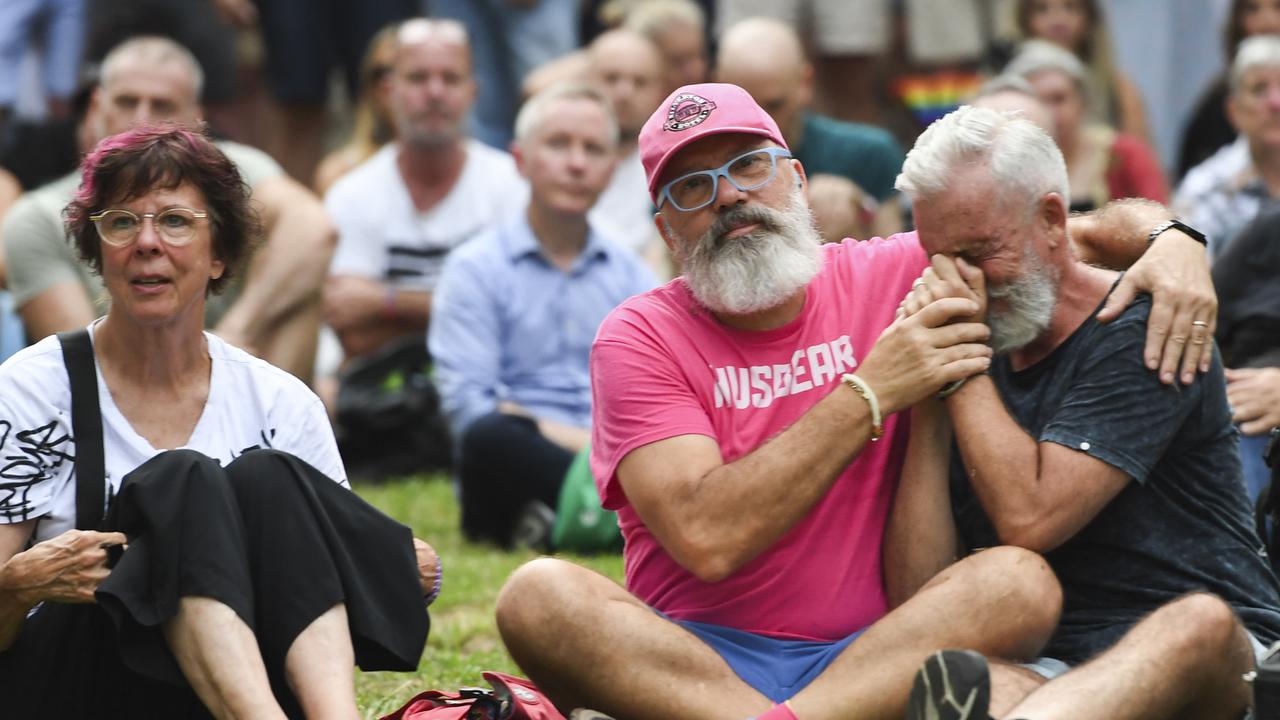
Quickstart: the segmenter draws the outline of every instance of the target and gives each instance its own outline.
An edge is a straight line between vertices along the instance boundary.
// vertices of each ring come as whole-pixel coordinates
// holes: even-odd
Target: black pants
[[[277,698],[291,717],[302,716],[284,680],[284,658],[294,639],[315,619],[339,602],[345,603],[357,663],[364,669],[415,670],[429,627],[417,574],[411,532],[294,456],[270,450],[251,451],[224,468],[199,453],[184,450],[161,453],[127,476],[104,521],[104,528],[123,532],[130,538],[128,549],[96,594],[97,604],[74,605],[50,603],[29,618],[14,646],[0,655],[0,683],[7,687],[5,712],[14,711],[13,717],[205,717],[162,636],[161,623],[175,615],[183,596],[208,596],[231,607],[256,635]]]
[[[531,500],[539,500],[554,511],[565,474],[573,459],[573,454],[545,438],[531,419],[495,412],[477,419],[464,431],[460,444],[459,476],[461,484],[462,528],[469,539],[488,540],[504,546],[510,545],[515,522],[522,508]]]

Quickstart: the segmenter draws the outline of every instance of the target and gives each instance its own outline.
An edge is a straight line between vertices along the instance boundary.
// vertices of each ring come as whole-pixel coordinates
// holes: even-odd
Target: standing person
[[[1145,143],[1149,138],[1145,109],[1140,92],[1130,79],[1114,64],[1110,35],[1107,30],[1102,8],[1098,0],[1017,0],[1016,23],[1023,38],[1045,40],[1073,53],[1088,68],[1087,103],[1091,119],[1108,125]]]
[[[649,117],[639,140],[661,233],[683,268],[682,276],[617,308],[603,323],[592,348],[592,467],[605,507],[617,510],[626,545],[627,589],[591,571],[558,559],[538,559],[514,572],[497,600],[498,627],[512,656],[562,709],[585,705],[628,718],[902,718],[911,675],[928,654],[963,637],[998,657],[1034,657],[1057,621],[1059,591],[1042,560],[1023,550],[1000,548],[967,559],[900,607],[888,612],[883,586],[882,537],[906,443],[906,427],[895,412],[988,365],[987,328],[962,320],[979,308],[971,301],[949,298],[906,321],[894,321],[898,301],[928,262],[914,235],[820,245],[804,200],[805,170],[790,156],[778,126],[743,89],[726,83],[680,87]],[[1201,246],[1174,233],[1126,275],[1129,282],[1146,275],[1161,253],[1178,260],[1159,274],[1187,272],[1199,294],[1209,285]],[[1122,212],[1125,223],[1101,223],[1086,238],[1131,261],[1145,246],[1149,219]],[[1211,303],[1179,311],[1178,334],[1215,310]],[[1153,337],[1165,337],[1169,307],[1153,320]],[[1180,346],[1164,362],[1171,372],[1183,360]],[[1203,358],[1198,350],[1184,358],[1191,373]]]
[[[606,314],[625,299],[652,288],[657,281],[638,257],[592,226],[588,212],[606,185],[614,165],[618,131],[608,99],[588,85],[556,85],[529,100],[517,117],[513,156],[531,191],[527,210],[461,247],[447,260],[432,310],[429,344],[444,408],[461,451],[459,463],[463,531],[470,537],[509,544],[521,512],[551,517],[572,458],[588,444],[591,410],[588,358],[592,339]],[[522,540],[545,545],[546,537]]]
[[[942,296],[970,298],[981,309],[967,320],[987,323],[995,356],[988,373],[973,377],[945,396],[945,410],[933,399],[913,409],[912,438],[887,535],[886,585],[900,600],[958,557],[1000,543],[1043,553],[1063,588],[1064,609],[1059,626],[1040,659],[1032,666],[992,668],[977,654],[946,652],[929,659],[911,698],[910,720],[950,717],[987,720],[987,690],[1005,695],[993,715],[1024,720],[1069,717],[1085,720],[1191,717],[1236,720],[1250,707],[1250,687],[1244,678],[1280,636],[1280,588],[1260,547],[1240,468],[1220,357],[1190,382],[1168,387],[1140,363],[1151,302],[1143,296],[1105,326],[1094,317],[1119,282],[1118,273],[1076,262],[1067,228],[1067,165],[1050,137],[1028,120],[982,108],[961,108],[925,130],[908,156],[898,185],[913,199],[920,241],[933,260],[902,306],[907,319]],[[1208,326],[1194,326],[1185,342],[1200,347],[1214,343]],[[1175,224],[1154,229],[1154,241]],[[972,698],[968,706],[955,705],[955,698]]]
[[[250,268],[226,296],[209,302],[207,323],[228,343],[246,349],[305,380],[311,377],[319,324],[318,292],[332,248],[333,229],[318,199],[303,186],[287,177],[271,158],[251,147],[223,141],[218,145],[236,162],[264,221],[267,242],[250,260]],[[67,242],[60,212],[74,195],[80,177],[75,172],[22,196],[5,219],[2,228],[14,301],[33,342],[54,333],[82,327],[101,314],[102,282],[79,262]],[[95,142],[143,123],[169,121],[195,127],[203,121],[199,100],[204,72],[185,48],[163,37],[138,37],[123,43],[106,55],[85,122]]]
[[[187,129],[141,128],[108,139],[86,158],[80,190],[66,212],[76,254],[101,278],[112,303],[105,317],[81,331],[47,338],[0,365],[0,448],[11,461],[2,471],[8,490],[0,504],[0,673],[9,689],[6,709],[18,717],[184,717],[204,710],[218,717],[357,717],[351,666],[407,670],[417,667],[428,625],[422,596],[439,587],[440,560],[429,546],[351,493],[322,404],[299,380],[203,331],[205,298],[219,293],[242,268],[256,234],[249,196],[234,164],[207,139]]]
[[[466,136],[465,119],[476,93],[466,29],[456,21],[417,19],[400,24],[388,90],[398,138],[336,183],[324,200],[338,230],[338,243],[324,291],[325,319],[337,334],[347,360],[367,356],[402,336],[424,336],[429,321],[431,300],[446,255],[491,224],[522,209],[528,194],[510,156]]]

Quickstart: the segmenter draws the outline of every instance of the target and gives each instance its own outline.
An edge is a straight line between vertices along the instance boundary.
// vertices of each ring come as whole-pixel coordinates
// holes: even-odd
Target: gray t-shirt
[[[107,311],[107,299],[101,279],[80,260],[64,229],[62,211],[75,195],[81,178],[78,170],[22,196],[7,213],[0,228],[0,238],[4,242],[8,273],[8,287],[18,308],[52,287],[66,282],[77,281],[84,287],[99,316]],[[238,168],[246,184],[253,189],[260,182],[283,174],[282,168],[269,156],[254,148],[227,141],[218,141],[217,145]],[[206,308],[207,325],[214,325],[239,292],[242,273],[221,295],[210,298]]]
[[[1064,607],[1060,626],[1043,654],[1077,665],[1112,645],[1142,616],[1192,590],[1208,590],[1228,602],[1255,636],[1267,645],[1280,638],[1280,588],[1268,565],[1253,524],[1237,451],[1238,439],[1230,418],[1221,363],[1216,354],[1212,368],[1189,386],[1165,386],[1142,362],[1150,300],[1144,295],[1113,323],[1104,326],[1091,317],[1050,355],[1029,368],[1014,372],[1007,357],[995,359],[990,374],[1011,416],[1034,437],[1086,453],[1128,474],[1132,481],[1075,536],[1045,556],[1064,587]],[[964,543],[972,550],[1000,543],[969,483],[957,450],[953,450],[951,476],[952,505]]]

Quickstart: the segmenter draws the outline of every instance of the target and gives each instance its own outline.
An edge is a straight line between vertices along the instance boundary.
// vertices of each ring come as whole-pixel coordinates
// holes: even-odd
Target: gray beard
[[[747,314],[777,307],[807,285],[821,268],[820,237],[802,192],[797,188],[790,196],[787,208],[781,211],[758,205],[734,207],[724,212],[688,252],[683,264],[683,277],[695,299],[713,312],[735,315]],[[756,222],[761,226],[749,234],[726,240],[720,238],[735,225],[742,222]]]
[[[1024,255],[1025,274],[1016,280],[987,288],[988,301],[1003,299],[1008,307],[999,311],[988,308],[986,320],[991,332],[989,344],[996,355],[1005,354],[1023,348],[1039,337],[1049,327],[1056,301],[1058,274],[1041,260],[1031,246],[1027,246]]]

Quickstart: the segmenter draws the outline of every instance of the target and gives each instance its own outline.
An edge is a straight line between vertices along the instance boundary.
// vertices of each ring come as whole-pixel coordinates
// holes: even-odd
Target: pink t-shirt
[[[724,326],[695,301],[681,278],[625,302],[603,322],[592,350],[593,432],[591,465],[606,508],[617,509],[625,543],[626,586],[643,601],[674,619],[711,623],[775,637],[827,641],[842,638],[874,622],[886,612],[881,569],[881,538],[903,459],[907,436],[905,417],[885,417],[885,438],[866,445],[807,516],[765,551],[720,583],[703,582],[672,559],[637,517],[614,473],[621,459],[637,447],[674,436],[697,433],[717,439],[726,464],[744,456],[787,427],[839,385],[841,374],[852,372],[893,318],[898,304],[928,262],[914,233],[861,243],[853,240],[824,246],[824,267],[808,288],[803,312],[787,326],[764,332],[741,331]]]

